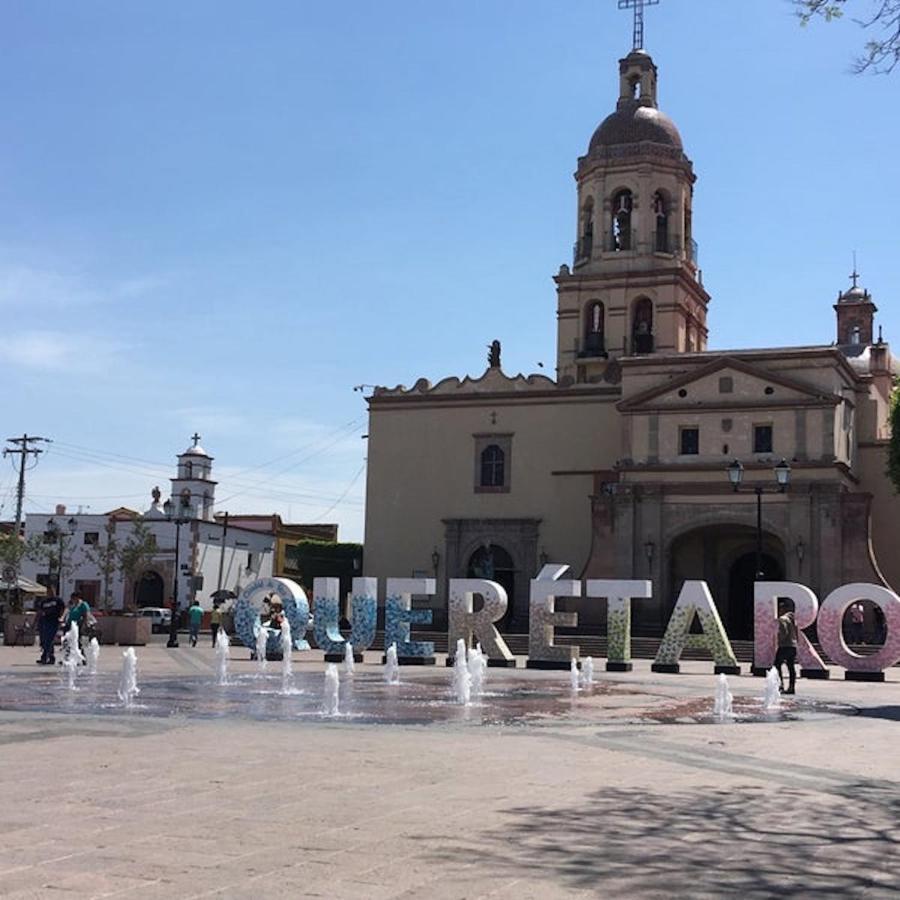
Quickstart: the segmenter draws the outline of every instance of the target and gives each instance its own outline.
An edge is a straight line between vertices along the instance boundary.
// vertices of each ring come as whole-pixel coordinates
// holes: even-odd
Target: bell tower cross
[[[618,0],[618,9],[633,9],[634,13],[633,36],[633,50],[639,50],[643,48],[644,44],[644,6],[658,5],[661,0]]]

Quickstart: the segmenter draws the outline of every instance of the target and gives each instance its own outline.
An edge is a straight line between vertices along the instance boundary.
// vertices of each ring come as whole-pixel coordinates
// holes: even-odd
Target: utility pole
[[[13,445],[3,449],[3,457],[19,455],[19,474],[18,479],[15,527],[14,534],[18,537],[20,533],[25,492],[25,476],[28,457],[34,456],[36,462],[39,455],[46,451],[30,445],[40,442],[49,443],[49,439],[37,436],[30,436],[26,433],[19,437],[7,439],[7,443]]]
[[[222,588],[223,574],[225,555],[226,541],[228,530],[229,515],[227,511],[224,514],[222,538],[222,543],[220,549],[220,557],[218,570],[217,589],[217,595],[221,592]]]

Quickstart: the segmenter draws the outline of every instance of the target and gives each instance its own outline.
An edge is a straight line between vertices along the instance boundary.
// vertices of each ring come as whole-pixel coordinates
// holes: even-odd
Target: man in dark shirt
[[[56,596],[48,589],[48,595],[38,602],[39,624],[39,635],[41,650],[41,657],[37,662],[41,664],[55,664],[54,646],[55,638],[62,617],[65,611],[65,603],[61,598]]]

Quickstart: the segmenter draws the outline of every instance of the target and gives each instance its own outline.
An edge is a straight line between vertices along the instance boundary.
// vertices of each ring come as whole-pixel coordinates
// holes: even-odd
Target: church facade
[[[888,346],[875,331],[875,303],[857,283],[837,296],[834,345],[709,352],[706,318],[710,297],[704,288],[693,234],[692,201],[696,177],[676,126],[657,106],[657,68],[648,53],[637,49],[620,61],[617,109],[598,126],[577,166],[577,234],[572,262],[557,273],[557,378],[504,374],[496,344],[483,375],[375,389],[370,399],[365,551],[367,575],[437,577],[436,621],[445,606],[448,577],[492,577],[507,588],[511,604],[503,626],[514,630],[526,627],[529,583],[544,562],[567,562],[576,576],[651,579],[655,598],[634,611],[636,634],[660,635],[684,579],[706,579],[733,638],[751,636],[753,578],[802,581],[821,597],[840,584],[862,580],[900,588],[900,560],[890,545],[900,521],[900,507],[884,473],[894,361]],[[594,631],[605,621],[605,609],[573,599],[563,601]]]

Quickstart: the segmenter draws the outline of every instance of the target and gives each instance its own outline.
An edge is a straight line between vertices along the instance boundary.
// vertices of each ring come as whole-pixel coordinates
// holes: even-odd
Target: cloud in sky
[[[126,352],[126,346],[120,340],[103,335],[35,329],[8,334],[4,342],[4,358],[11,366],[46,372],[66,372],[70,374],[94,374],[106,371]]]
[[[22,307],[32,310],[82,307],[119,301],[129,301],[143,297],[163,287],[167,282],[159,276],[136,276],[105,282],[88,274],[65,270],[64,266],[53,263],[30,264],[21,262],[0,261],[0,309]],[[4,250],[2,256],[8,256],[10,251]]]

